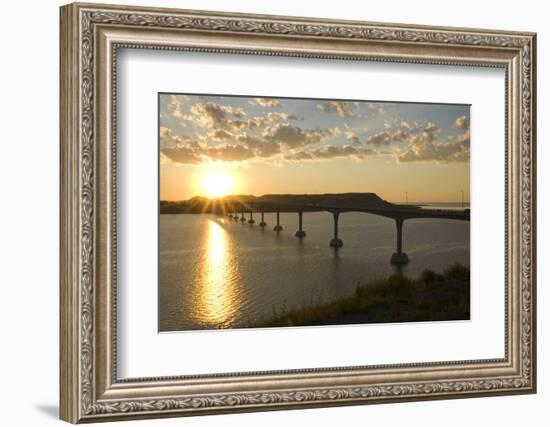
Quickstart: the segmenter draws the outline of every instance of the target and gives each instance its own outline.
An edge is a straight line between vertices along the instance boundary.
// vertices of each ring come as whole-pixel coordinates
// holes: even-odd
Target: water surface
[[[325,212],[304,213],[304,229],[308,235],[302,240],[293,236],[298,226],[298,215],[290,213],[281,214],[282,233],[274,232],[275,214],[264,215],[268,226],[263,230],[257,225],[260,215],[255,215],[256,224],[241,223],[211,214],[160,215],[159,293],[160,331],[246,327],[252,322],[271,317],[288,310],[329,301],[352,294],[358,285],[395,273],[397,268],[388,262],[396,246],[395,222],[387,218],[361,213],[340,214],[339,233],[344,245],[339,251],[329,247],[333,225],[332,215]],[[470,239],[469,222],[443,219],[411,219],[404,222],[404,249],[411,261],[402,270],[403,274],[414,277],[427,268],[440,272],[456,262],[469,266]]]

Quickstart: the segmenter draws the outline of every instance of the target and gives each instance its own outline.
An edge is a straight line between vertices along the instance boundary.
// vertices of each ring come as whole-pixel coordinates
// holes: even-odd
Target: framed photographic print
[[[350,100],[281,98],[159,93],[160,174],[159,271],[159,332],[207,329],[329,325],[470,319],[469,247],[470,105],[379,102]],[[407,246],[416,254],[412,264],[403,246],[403,230],[406,223]],[[410,193],[431,203],[408,202]],[[343,234],[349,235],[344,249]],[[363,192],[366,187],[377,192]]]
[[[81,422],[527,393],[536,391],[535,288],[535,34],[527,33],[85,4],[70,4],[61,9],[61,418],[72,423]]]

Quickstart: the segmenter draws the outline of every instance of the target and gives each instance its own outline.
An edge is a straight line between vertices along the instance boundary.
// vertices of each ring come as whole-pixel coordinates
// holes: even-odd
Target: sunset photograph
[[[40,34],[56,40],[35,50],[56,67],[39,74],[56,81],[30,84],[33,100],[48,101],[34,126],[7,119],[6,148],[26,147],[15,135],[28,128],[41,130],[39,138],[30,138],[37,167],[20,167],[17,149],[7,157],[10,195],[16,209],[3,209],[21,221],[4,221],[13,237],[6,265],[14,271],[6,288],[20,294],[5,298],[17,346],[28,341],[21,333],[48,339],[58,354],[45,355],[33,377],[33,388],[15,378],[13,390],[32,389],[14,415],[74,423],[232,417],[228,424],[330,426],[360,419],[391,425],[473,424],[497,415],[502,427],[536,423],[549,409],[540,398],[540,331],[545,302],[539,259],[547,241],[537,229],[542,206],[536,203],[545,169],[537,161],[546,145],[540,143],[541,6],[523,14],[480,2],[457,8],[389,2],[224,2],[190,8],[122,4],[66,3],[56,13],[25,14],[58,26]],[[6,79],[15,97],[7,111],[20,116],[22,98],[17,79]],[[45,255],[50,272],[30,264],[29,249]],[[29,303],[28,291],[40,291],[29,317],[14,302]],[[469,398],[507,396],[467,407]],[[34,244],[41,232],[54,236],[45,240],[44,251]],[[56,395],[34,390],[34,382],[47,386]],[[17,61],[29,62],[17,43]],[[55,190],[49,190],[48,175],[55,175]],[[53,152],[48,133],[60,140]],[[3,67],[24,77],[21,67]]]
[[[159,152],[159,332],[195,330],[343,325],[377,323],[469,320],[470,307],[470,105],[400,102],[231,95],[159,93],[158,143]]]

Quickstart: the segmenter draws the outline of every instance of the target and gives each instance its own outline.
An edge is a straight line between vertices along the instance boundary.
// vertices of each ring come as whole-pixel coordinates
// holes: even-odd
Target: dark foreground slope
[[[440,275],[428,270],[424,271],[417,279],[410,279],[400,275],[394,275],[386,279],[358,286],[354,295],[328,303],[309,306],[296,310],[280,313],[271,318],[251,323],[249,327],[311,326],[318,325],[349,324],[403,322],[466,320],[470,319],[470,272],[465,266],[455,265]]]

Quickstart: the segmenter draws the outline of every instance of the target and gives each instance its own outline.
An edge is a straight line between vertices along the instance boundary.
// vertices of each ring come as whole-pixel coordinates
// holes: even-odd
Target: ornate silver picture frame
[[[60,294],[60,418],[71,423],[268,410],[530,393],[536,392],[536,190],[535,151],[536,35],[529,33],[328,20],[75,3],[61,7],[60,122],[61,149]],[[438,362],[354,366],[162,377],[121,379],[117,374],[117,336],[116,131],[117,52],[121,49],[144,49],[307,58],[501,68],[505,73],[505,170],[505,259],[504,286],[505,301],[503,358]]]

